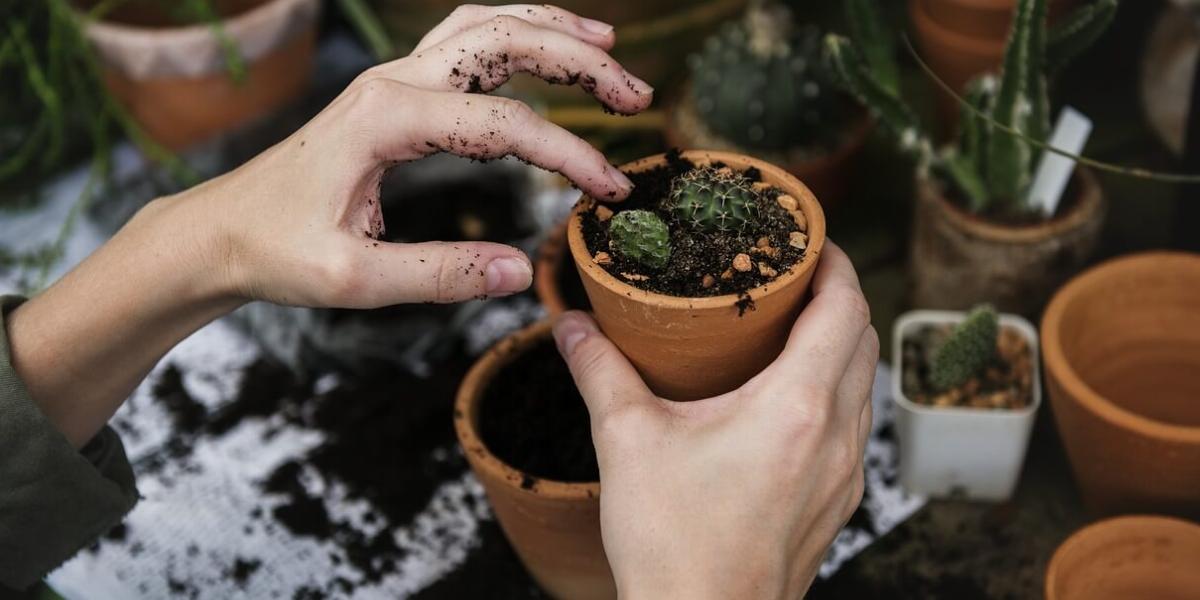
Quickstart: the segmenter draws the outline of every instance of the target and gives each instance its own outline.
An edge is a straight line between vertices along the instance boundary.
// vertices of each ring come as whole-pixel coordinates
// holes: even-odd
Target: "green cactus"
[[[692,79],[689,94],[696,113],[710,131],[741,148],[756,151],[781,152],[796,148],[826,148],[836,142],[846,123],[854,116],[854,107],[847,104],[821,60],[821,34],[814,26],[794,27],[788,8],[775,3],[761,3],[751,7],[742,20],[729,23],[706,40],[700,52],[688,58]]]
[[[826,36],[825,53],[841,85],[868,106],[879,120],[898,136],[902,148],[915,154],[923,168],[930,168],[961,192],[970,211],[1018,214],[1028,212],[1026,194],[1040,155],[1038,148],[1027,139],[997,128],[994,122],[1038,141],[1046,141],[1050,132],[1050,110],[1046,79],[1098,38],[1113,18],[1118,0],[1099,0],[1076,10],[1051,32],[1046,31],[1046,0],[1018,0],[1000,77],[984,75],[971,83],[963,100],[989,119],[984,119],[963,108],[958,145],[934,153],[930,136],[923,129],[893,83],[895,69],[889,47],[881,48],[884,38],[870,33],[883,28],[868,0],[846,0],[847,18],[856,37],[854,41],[835,35]]]
[[[628,210],[616,214],[610,220],[610,249],[619,256],[636,262],[651,269],[657,270],[665,267],[670,257],[671,250],[668,226],[654,213],[646,210]]]
[[[936,350],[930,370],[930,381],[937,390],[947,390],[961,385],[981,372],[995,355],[999,330],[997,313],[991,306],[983,305],[972,309],[964,321],[956,326],[943,344]]]
[[[756,219],[759,196],[751,181],[739,173],[710,167],[699,167],[674,178],[664,207],[676,215],[679,220],[697,229],[711,231],[742,231],[746,225]]]

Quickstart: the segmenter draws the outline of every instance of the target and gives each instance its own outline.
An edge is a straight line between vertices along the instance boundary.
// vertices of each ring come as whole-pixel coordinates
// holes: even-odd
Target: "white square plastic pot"
[[[892,390],[897,409],[896,427],[900,455],[899,466],[900,481],[908,492],[935,497],[963,497],[976,500],[1001,501],[1011,496],[1021,471],[1036,413],[1042,398],[1038,336],[1035,328],[1025,319],[1017,315],[1000,314],[1000,326],[1017,329],[1027,340],[1032,353],[1033,375],[1032,400],[1029,406],[1019,410],[1005,410],[958,407],[932,407],[918,404],[905,397],[902,388],[903,372],[903,339],[924,325],[958,324],[965,319],[966,312],[950,311],[917,310],[905,313],[893,324],[893,349]]]

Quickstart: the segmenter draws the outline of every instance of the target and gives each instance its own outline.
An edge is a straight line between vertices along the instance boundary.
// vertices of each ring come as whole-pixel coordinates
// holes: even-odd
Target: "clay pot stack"
[[[1101,521],[1077,532],[1058,548],[1049,564],[1045,580],[1045,596],[1047,600],[1119,600],[1142,598],[1161,600],[1195,598],[1200,591],[1200,529],[1200,525],[1177,519],[1148,516],[1130,516]]]

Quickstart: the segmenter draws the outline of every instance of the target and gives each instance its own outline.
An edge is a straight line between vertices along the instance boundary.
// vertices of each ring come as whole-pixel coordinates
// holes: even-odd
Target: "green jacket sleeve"
[[[76,450],[40,411],[12,367],[4,321],[10,311],[23,301],[16,297],[0,297],[0,593],[4,587],[23,589],[37,582],[52,570],[121,521],[138,500],[133,474],[119,438],[110,428],[105,428],[81,450]]]

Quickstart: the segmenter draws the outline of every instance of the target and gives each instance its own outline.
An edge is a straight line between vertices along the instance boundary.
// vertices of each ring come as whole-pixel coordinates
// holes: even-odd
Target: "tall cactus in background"
[[[965,195],[968,208],[976,212],[992,209],[1019,214],[1027,209],[1025,197],[1038,156],[1038,149],[1027,139],[996,126],[1014,130],[1034,140],[1043,141],[1049,137],[1050,123],[1047,76],[1056,72],[1089,45],[1105,30],[1115,14],[1118,0],[1101,0],[1076,10],[1054,31],[1046,32],[1046,0],[1018,0],[1000,76],[984,75],[970,84],[963,100],[975,110],[963,110],[958,144],[935,153],[930,138],[902,97],[895,82],[895,67],[886,38],[875,33],[883,29],[872,0],[846,0],[847,16],[855,41],[835,35],[826,36],[825,51],[843,86],[870,108],[874,114],[900,138],[902,148],[914,153],[923,166],[934,169]]]

